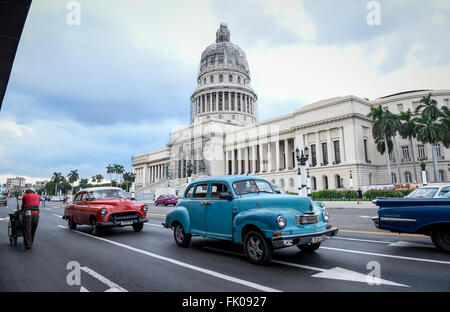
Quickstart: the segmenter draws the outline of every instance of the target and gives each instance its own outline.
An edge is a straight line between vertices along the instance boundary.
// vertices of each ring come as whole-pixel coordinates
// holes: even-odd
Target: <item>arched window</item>
[[[291,188],[294,188],[295,186],[295,182],[293,178],[290,178],[289,180],[289,184]]]
[[[444,182],[445,180],[444,170],[439,170],[438,175],[439,173],[439,182]]]
[[[214,83],[214,76],[210,76],[210,83]]]
[[[340,175],[335,175],[335,184],[336,188],[342,188],[341,178]]]
[[[281,188],[285,188],[285,183],[284,179],[280,179],[280,182]]]
[[[393,184],[396,184],[397,183],[396,174],[394,173],[392,173],[392,180]]]
[[[316,177],[312,176],[311,179],[311,186],[312,190],[317,190],[317,182]]]
[[[219,75],[219,82],[222,83],[223,81],[223,75],[221,75],[223,74]]]
[[[239,75],[237,78],[237,82],[240,83],[241,83],[241,78]]]
[[[228,80],[231,84],[233,82],[233,78],[232,75],[229,75]]]
[[[327,176],[323,176],[323,189],[327,189],[329,188],[328,183],[328,178]]]
[[[405,172],[405,182],[407,183],[411,183],[412,181],[412,177],[410,172]]]

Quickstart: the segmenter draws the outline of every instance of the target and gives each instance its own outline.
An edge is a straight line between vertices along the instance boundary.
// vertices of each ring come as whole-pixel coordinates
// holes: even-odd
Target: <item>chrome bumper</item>
[[[324,231],[302,234],[283,236],[272,237],[272,243],[275,248],[280,248],[287,247],[295,245],[302,245],[311,243],[314,237],[327,236],[335,236],[338,231],[338,227],[333,227],[335,228],[328,229]]]
[[[376,228],[380,228],[379,227],[380,220],[379,217],[373,217],[371,218],[374,223]]]

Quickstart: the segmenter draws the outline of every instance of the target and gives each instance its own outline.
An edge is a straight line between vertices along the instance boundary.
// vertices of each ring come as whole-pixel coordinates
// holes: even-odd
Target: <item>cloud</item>
[[[21,125],[18,124],[12,121],[8,121],[0,120],[0,129],[6,130],[10,132],[12,132],[12,137],[14,138],[23,136],[25,131],[26,132],[33,133],[34,131],[33,129],[27,126]]]

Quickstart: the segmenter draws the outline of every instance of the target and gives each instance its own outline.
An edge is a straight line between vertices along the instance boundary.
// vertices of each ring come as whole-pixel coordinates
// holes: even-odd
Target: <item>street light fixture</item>
[[[421,165],[422,181],[424,186],[428,184],[427,182],[426,169],[426,164],[425,159],[423,156],[421,159],[420,157],[421,162],[420,167]]]
[[[306,162],[309,158],[309,151],[308,147],[305,147],[305,149],[301,151],[297,148],[296,149],[296,157],[298,165],[298,169],[299,191],[299,195],[302,196],[307,196],[308,194],[306,178],[307,178],[306,167]]]
[[[350,169],[350,180],[349,178],[350,190],[354,189],[353,188],[353,183],[352,172]]]
[[[190,160],[187,165],[187,183],[190,183],[191,181],[191,177],[193,170],[193,166]]]

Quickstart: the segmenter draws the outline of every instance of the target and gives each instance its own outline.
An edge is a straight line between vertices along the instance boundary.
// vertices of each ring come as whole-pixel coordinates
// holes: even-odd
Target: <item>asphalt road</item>
[[[193,237],[190,248],[180,248],[175,244],[172,231],[161,226],[165,215],[171,208],[149,206],[149,220],[142,232],[135,233],[131,227],[118,228],[107,230],[99,237],[90,236],[88,226],[79,226],[76,231],[70,231],[62,217],[64,208],[54,203],[47,203],[47,208],[41,208],[40,220],[32,252],[22,252],[23,241],[20,237],[17,247],[10,247],[7,234],[8,216],[15,208],[16,202],[11,200],[8,207],[0,207],[0,291],[20,291],[97,292],[110,291],[149,292],[160,291],[183,292],[295,292],[324,291],[365,292],[450,291],[450,255],[438,251],[432,244],[430,238],[412,235],[399,235],[378,230],[374,227],[370,217],[376,215],[376,209],[329,209],[331,223],[341,229],[337,237],[326,240],[314,254],[304,254],[294,247],[275,251],[272,262],[267,266],[256,266],[248,263],[243,254],[243,246],[226,242],[198,237]],[[376,281],[369,277],[380,277]]]

